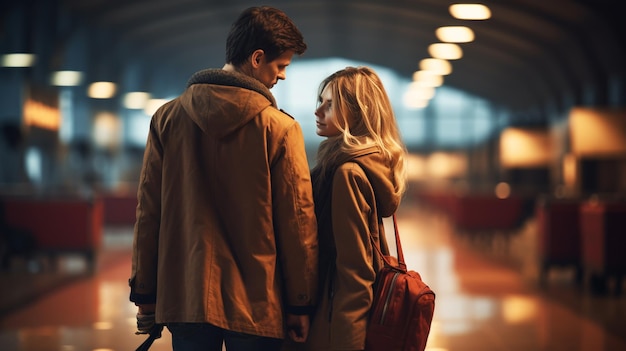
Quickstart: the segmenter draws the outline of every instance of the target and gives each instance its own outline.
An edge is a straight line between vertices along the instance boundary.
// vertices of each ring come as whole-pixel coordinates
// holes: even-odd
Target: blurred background
[[[624,121],[625,87],[625,30],[612,1],[546,1],[521,0],[485,2],[484,13],[464,15],[450,12],[451,1],[271,1],[294,19],[305,36],[309,49],[290,66],[289,77],[273,90],[279,104],[302,124],[312,156],[320,139],[314,135],[314,110],[318,84],[325,76],[348,65],[370,65],[380,73],[391,96],[406,143],[413,155],[413,178],[418,182],[441,181],[467,190],[492,192],[499,182],[507,183],[513,193],[568,195],[613,194],[626,191]],[[248,1],[137,1],[28,0],[2,3],[0,89],[2,138],[0,183],[5,191],[62,192],[109,192],[132,187],[137,179],[150,118],[157,106],[181,93],[189,76],[199,69],[223,66],[225,39],[232,22],[243,8],[256,3]]]
[[[626,25],[617,0],[528,0],[484,1],[468,4],[444,0],[223,1],[219,0],[4,0],[0,6],[0,208],[2,266],[4,311],[14,310],[55,284],[42,283],[41,272],[56,272],[50,281],[58,282],[59,272],[82,270],[97,273],[110,246],[128,248],[135,212],[137,183],[151,116],[158,107],[183,92],[188,78],[199,69],[223,67],[225,40],[231,24],[244,8],[255,5],[273,5],[285,11],[302,31],[309,49],[289,66],[286,79],[272,90],[279,105],[302,125],[311,166],[321,138],[315,135],[314,112],[319,82],[330,73],[348,66],[371,65],[383,79],[409,152],[409,190],[403,205],[408,218],[420,211],[439,215],[453,228],[455,240],[465,243],[474,251],[518,272],[523,280],[539,286],[555,279],[552,267],[570,267],[565,276],[572,289],[599,294],[610,292],[621,297],[626,261],[622,253],[626,246]],[[624,327],[624,298],[618,298],[620,312],[609,319],[614,328]],[[78,253],[85,263],[63,259]],[[533,241],[519,241],[529,234]]]
[[[485,14],[452,14],[449,1],[271,1],[296,20],[310,48],[289,67],[289,78],[273,90],[279,104],[302,124],[312,156],[320,139],[314,134],[314,110],[318,84],[327,74],[349,65],[370,65],[384,78],[412,159],[413,179],[419,183],[436,181],[464,190],[491,192],[504,181],[513,193],[577,196],[623,193],[626,189],[624,117],[625,83],[625,30],[612,1],[558,1],[515,0],[486,2]],[[118,1],[30,0],[2,2],[0,49],[2,156],[0,182],[4,191],[66,192],[115,191],[135,186],[150,118],[157,106],[181,93],[189,76],[202,68],[223,66],[225,39],[231,23],[242,9],[255,3],[248,1]]]

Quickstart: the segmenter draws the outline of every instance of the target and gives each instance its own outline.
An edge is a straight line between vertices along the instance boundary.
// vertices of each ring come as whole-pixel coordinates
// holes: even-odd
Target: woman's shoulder
[[[352,161],[348,161],[343,163],[336,168],[333,178],[335,180],[332,182],[336,183],[341,180],[348,181],[354,180],[363,181],[369,182],[366,174],[363,168],[357,163]]]
[[[335,174],[339,173],[348,174],[360,174],[365,175],[365,173],[362,167],[356,162],[352,161],[348,161],[343,163],[337,167]]]

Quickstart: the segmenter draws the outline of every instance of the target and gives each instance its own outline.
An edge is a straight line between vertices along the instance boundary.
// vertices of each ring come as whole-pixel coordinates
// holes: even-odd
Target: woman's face
[[[328,84],[323,90],[320,96],[319,104],[315,112],[316,120],[316,132],[319,136],[326,137],[330,137],[340,135],[341,133],[336,123],[331,91],[331,90]]]

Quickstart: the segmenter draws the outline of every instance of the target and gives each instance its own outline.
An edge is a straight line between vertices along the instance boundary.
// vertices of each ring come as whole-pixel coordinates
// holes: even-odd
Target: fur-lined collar
[[[269,89],[256,79],[238,72],[226,71],[222,69],[207,69],[196,72],[192,75],[187,84],[188,87],[194,84],[210,84],[230,86],[235,86],[255,91],[264,96],[271,102],[272,106],[276,107],[277,105],[275,100]]]

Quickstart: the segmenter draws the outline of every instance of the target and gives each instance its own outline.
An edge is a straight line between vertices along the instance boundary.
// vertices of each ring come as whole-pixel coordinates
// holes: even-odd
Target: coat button
[[[298,297],[298,299],[302,301],[302,300],[306,300],[308,299],[308,295],[304,294],[299,294]]]

